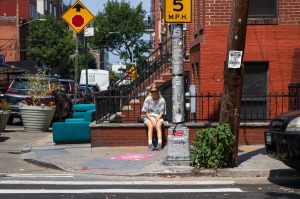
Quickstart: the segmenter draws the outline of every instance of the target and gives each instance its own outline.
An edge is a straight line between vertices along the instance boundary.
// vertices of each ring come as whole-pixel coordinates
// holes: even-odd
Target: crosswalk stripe
[[[39,185],[41,184],[46,185],[234,185],[236,181],[38,181],[14,180],[2,180],[1,182],[0,180],[0,184],[18,184],[22,185],[26,184]]]
[[[241,189],[237,188],[215,188],[211,189],[0,189],[0,194],[44,194],[53,193],[76,194],[95,193],[219,193],[224,192],[228,193],[237,192],[243,192]]]
[[[65,178],[73,178],[74,176],[74,174],[24,174],[14,173],[11,173],[7,174],[0,174],[0,176],[11,177],[29,178],[37,178],[35,177],[44,178],[56,178],[60,177]]]

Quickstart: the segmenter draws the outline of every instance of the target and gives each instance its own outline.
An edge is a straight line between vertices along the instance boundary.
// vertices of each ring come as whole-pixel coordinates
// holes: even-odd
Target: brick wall
[[[203,0],[203,1],[205,5],[205,26],[229,24],[232,6],[232,0]],[[299,24],[300,22],[300,1],[294,0],[278,0],[278,23],[281,24]]]
[[[290,83],[298,83],[300,79],[300,69],[299,65],[300,53],[299,45],[300,37],[299,27],[300,21],[300,1],[290,0],[278,0],[278,24],[272,25],[248,25],[246,47],[244,61],[269,61],[270,69],[268,86],[270,91],[287,91],[287,85]],[[193,0],[193,22],[190,29],[194,37],[190,37],[191,41],[191,49],[195,44],[199,43],[199,35],[198,31],[204,23],[204,34],[200,49],[198,53],[190,49],[191,53],[191,57],[200,56],[200,62],[198,63],[194,57],[191,61],[191,71],[193,71],[192,65],[199,64],[200,83],[198,90],[200,92],[221,92],[223,84],[223,70],[227,46],[228,28],[231,14],[232,0]],[[196,74],[193,74],[191,83],[197,83]],[[258,24],[261,22],[257,21],[253,24]]]
[[[300,1],[296,0],[278,0],[279,10],[279,16],[278,20],[279,24],[298,24],[299,27],[300,19]]]
[[[0,33],[1,31],[0,40],[0,47],[1,45],[0,53],[6,53],[6,57],[5,58],[6,62],[13,61],[15,61],[16,57],[16,23],[15,18],[8,19],[8,17],[0,17]]]
[[[231,8],[231,4],[232,0],[204,0],[205,4],[205,26],[217,25],[228,24],[230,20]]]
[[[300,31],[299,26],[291,25],[262,25],[258,26],[250,25],[247,28],[246,46],[245,51],[244,61],[269,61],[269,76],[268,89],[272,92],[288,92],[288,84],[292,82],[295,83],[300,81],[300,71],[299,67],[300,53]],[[212,77],[216,74],[222,77],[224,64],[226,58],[227,40],[228,26],[210,26],[205,29],[205,41],[201,46],[200,59],[200,72],[201,76],[200,81],[200,90],[203,92],[222,92],[223,81],[218,82]]]
[[[161,31],[160,18],[160,13],[159,0],[152,0],[153,2],[154,18],[154,47],[155,49],[159,47],[159,41],[160,43],[159,39],[160,39],[159,35]]]
[[[14,0],[1,0],[0,3],[0,16],[16,16],[16,1]],[[29,9],[29,0],[19,0],[19,14],[20,18],[26,19],[28,20],[30,16]]]
[[[131,124],[125,127],[123,126],[117,127],[112,124],[102,127],[98,127],[95,124],[91,129],[91,147],[125,146],[147,146],[147,133],[146,129],[143,124],[136,124],[138,125]],[[267,128],[264,126],[247,126],[241,125],[239,137],[239,144],[251,145],[264,144],[264,130]],[[188,126],[190,134],[190,144],[192,144],[195,139],[195,132],[199,129],[207,128],[209,126],[202,125],[202,127]],[[163,143],[167,143],[167,133],[169,126],[163,127]]]

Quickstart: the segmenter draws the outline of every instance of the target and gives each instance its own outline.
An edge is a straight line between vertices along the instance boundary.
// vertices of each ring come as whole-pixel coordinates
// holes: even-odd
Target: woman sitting
[[[150,92],[149,94],[146,98],[143,105],[142,111],[145,115],[143,120],[148,129],[148,146],[149,150],[155,150],[155,148],[152,142],[153,138],[153,129],[156,128],[158,143],[156,147],[157,151],[162,149],[162,131],[161,127],[163,122],[162,116],[165,114],[166,106],[165,100],[161,95],[156,85],[152,84],[149,88]]]

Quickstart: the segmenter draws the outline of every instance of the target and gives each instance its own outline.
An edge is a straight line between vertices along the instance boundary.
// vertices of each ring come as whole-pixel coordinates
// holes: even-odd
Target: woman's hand
[[[153,126],[156,126],[156,119],[155,119],[151,117],[151,122]]]

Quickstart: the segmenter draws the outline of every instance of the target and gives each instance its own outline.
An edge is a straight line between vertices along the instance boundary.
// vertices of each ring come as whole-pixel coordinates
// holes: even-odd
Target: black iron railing
[[[242,97],[241,106],[241,122],[261,122],[270,121],[273,117],[286,112],[299,109],[299,106],[290,106],[296,99],[300,100],[300,95],[281,93],[270,93],[267,95],[245,96]],[[120,92],[103,95],[98,95],[96,99],[96,104],[97,108],[96,119],[96,123],[105,122],[139,122],[144,98],[145,98],[144,94],[140,95],[140,99],[138,100],[131,99],[129,95],[124,95]],[[201,93],[201,94],[187,98],[185,102],[189,103],[191,98],[195,98],[196,103],[195,106],[195,112],[191,112],[191,109],[186,111],[186,122],[218,122],[221,108],[222,95],[219,93]],[[167,104],[167,106],[172,106],[172,104]],[[172,113],[167,113],[167,115],[172,115]],[[166,98],[172,96],[163,96]]]
[[[172,43],[170,38],[163,43],[153,52],[147,57],[145,61],[141,63],[136,67],[138,75],[134,80],[131,80],[131,75],[129,73],[112,85],[112,90],[120,92],[124,95],[129,95],[133,98],[144,90],[146,86],[149,86],[166,68],[171,61],[171,55]]]

